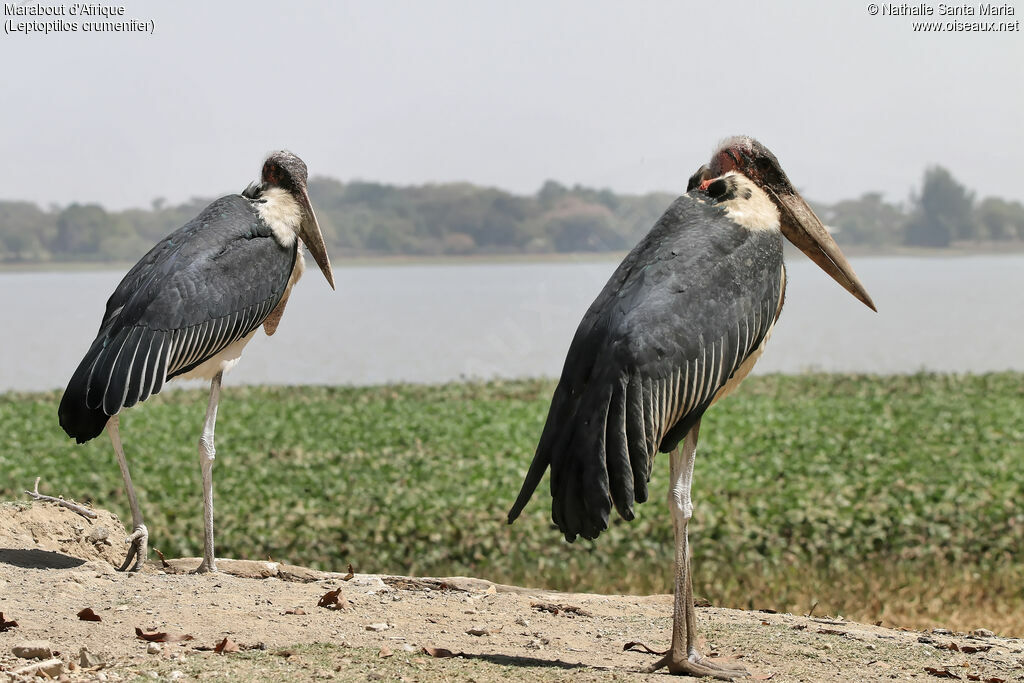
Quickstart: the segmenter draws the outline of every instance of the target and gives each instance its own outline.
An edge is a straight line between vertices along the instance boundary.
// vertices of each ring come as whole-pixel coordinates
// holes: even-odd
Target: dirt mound
[[[43,503],[0,503],[0,562],[28,568],[70,568],[89,562],[103,562],[119,567],[126,553],[126,530],[118,517],[105,510],[93,510],[97,518],[90,519],[57,504]]]
[[[137,575],[113,571],[124,555],[124,528],[116,517],[100,509],[93,521],[51,503],[0,505],[0,680],[27,680],[33,668],[71,680],[207,680],[411,680],[666,681],[665,675],[644,672],[657,656],[625,645],[637,640],[654,648],[666,648],[670,638],[672,596],[617,596],[559,593],[493,584],[483,579],[406,577],[321,572],[272,562],[218,560],[221,572],[204,575],[181,573],[200,564],[198,558],[172,559],[167,567],[152,561]],[[933,680],[933,676],[983,681],[1024,680],[1024,642],[983,633],[918,632],[863,625],[837,618],[813,618],[705,607],[697,612],[707,654],[738,658],[761,681],[854,681]]]

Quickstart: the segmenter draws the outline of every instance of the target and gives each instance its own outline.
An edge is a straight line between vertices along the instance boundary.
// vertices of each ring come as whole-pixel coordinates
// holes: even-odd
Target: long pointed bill
[[[322,234],[316,217],[311,205],[306,189],[302,187],[299,195],[299,199],[303,212],[303,217],[299,230],[299,235],[332,288],[335,289],[335,283],[332,269]]]
[[[797,193],[782,195],[772,192],[781,213],[781,230],[788,239],[843,287],[871,309],[877,312],[875,305],[860,280],[832,237],[807,203]]]

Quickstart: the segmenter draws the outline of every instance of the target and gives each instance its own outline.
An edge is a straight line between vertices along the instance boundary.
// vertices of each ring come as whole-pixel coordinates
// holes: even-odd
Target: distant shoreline
[[[549,263],[587,263],[618,262],[627,254],[626,250],[608,252],[475,254],[461,256],[445,255],[430,256],[414,255],[341,256],[331,259],[336,267],[428,266]],[[930,248],[901,246],[887,247],[874,247],[862,245],[853,245],[842,247],[844,253],[853,258],[909,257],[914,258],[947,258],[1014,255],[1024,254],[1024,241],[959,245],[944,248]],[[120,270],[126,270],[134,264],[126,261],[51,261],[28,263],[0,263],[0,273],[20,273]],[[787,242],[787,255],[791,251]]]

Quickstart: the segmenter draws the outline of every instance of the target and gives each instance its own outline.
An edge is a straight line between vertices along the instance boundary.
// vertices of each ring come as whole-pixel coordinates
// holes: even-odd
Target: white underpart
[[[778,209],[775,204],[761,188],[743,174],[731,171],[722,177],[733,177],[736,187],[736,197],[720,203],[732,220],[738,224],[750,230],[780,230],[780,217]],[[750,198],[743,198],[749,190]]]
[[[213,356],[191,370],[179,376],[183,379],[202,379],[211,380],[220,372],[228,372],[236,365],[245,347],[254,336],[255,329],[244,337],[236,341],[217,354]]]
[[[256,204],[259,215],[271,228],[278,243],[285,247],[291,247],[295,242],[302,219],[302,208],[291,193],[278,187],[272,187],[263,191],[260,196],[260,201]]]

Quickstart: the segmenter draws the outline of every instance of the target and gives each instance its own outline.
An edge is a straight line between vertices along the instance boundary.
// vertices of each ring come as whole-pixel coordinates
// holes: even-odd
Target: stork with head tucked
[[[656,452],[670,453],[670,504],[675,535],[675,597],[671,649],[653,668],[667,667],[672,672],[730,680],[747,674],[743,668],[721,664],[700,656],[697,646],[687,529],[692,512],[690,489],[701,418],[708,408],[735,388],[757,361],[782,309],[786,280],[782,247],[783,234],[848,291],[874,311],[873,301],[826,229],[791,184],[773,153],[750,137],[729,138],[690,179],[686,195],[679,197],[619,266],[583,318],[572,341],[531,467],[508,517],[510,524],[521,513],[547,468],[551,467],[552,519],[570,543],[578,536],[593,540],[607,527],[612,505],[626,521],[634,518],[633,502],[644,503]]]
[[[118,413],[160,391],[166,381],[178,377],[211,379],[211,392],[199,446],[203,488],[204,554],[197,572],[215,571],[212,470],[215,455],[214,430],[223,374],[233,367],[261,324],[268,335],[275,333],[291,291],[305,269],[298,241],[304,243],[333,289],[334,278],[321,231],[307,194],[307,167],[300,158],[285,150],[271,154],[263,164],[261,184],[253,183],[241,194],[222,197],[205,208],[197,217],[159,242],[127,273],[108,300],[98,334],[70,380],[59,407],[60,425],[81,444],[108,430],[125,482],[134,528],[128,539],[131,545],[121,570],[139,570],[147,557],[148,533],[129,473],[119,434]]]

